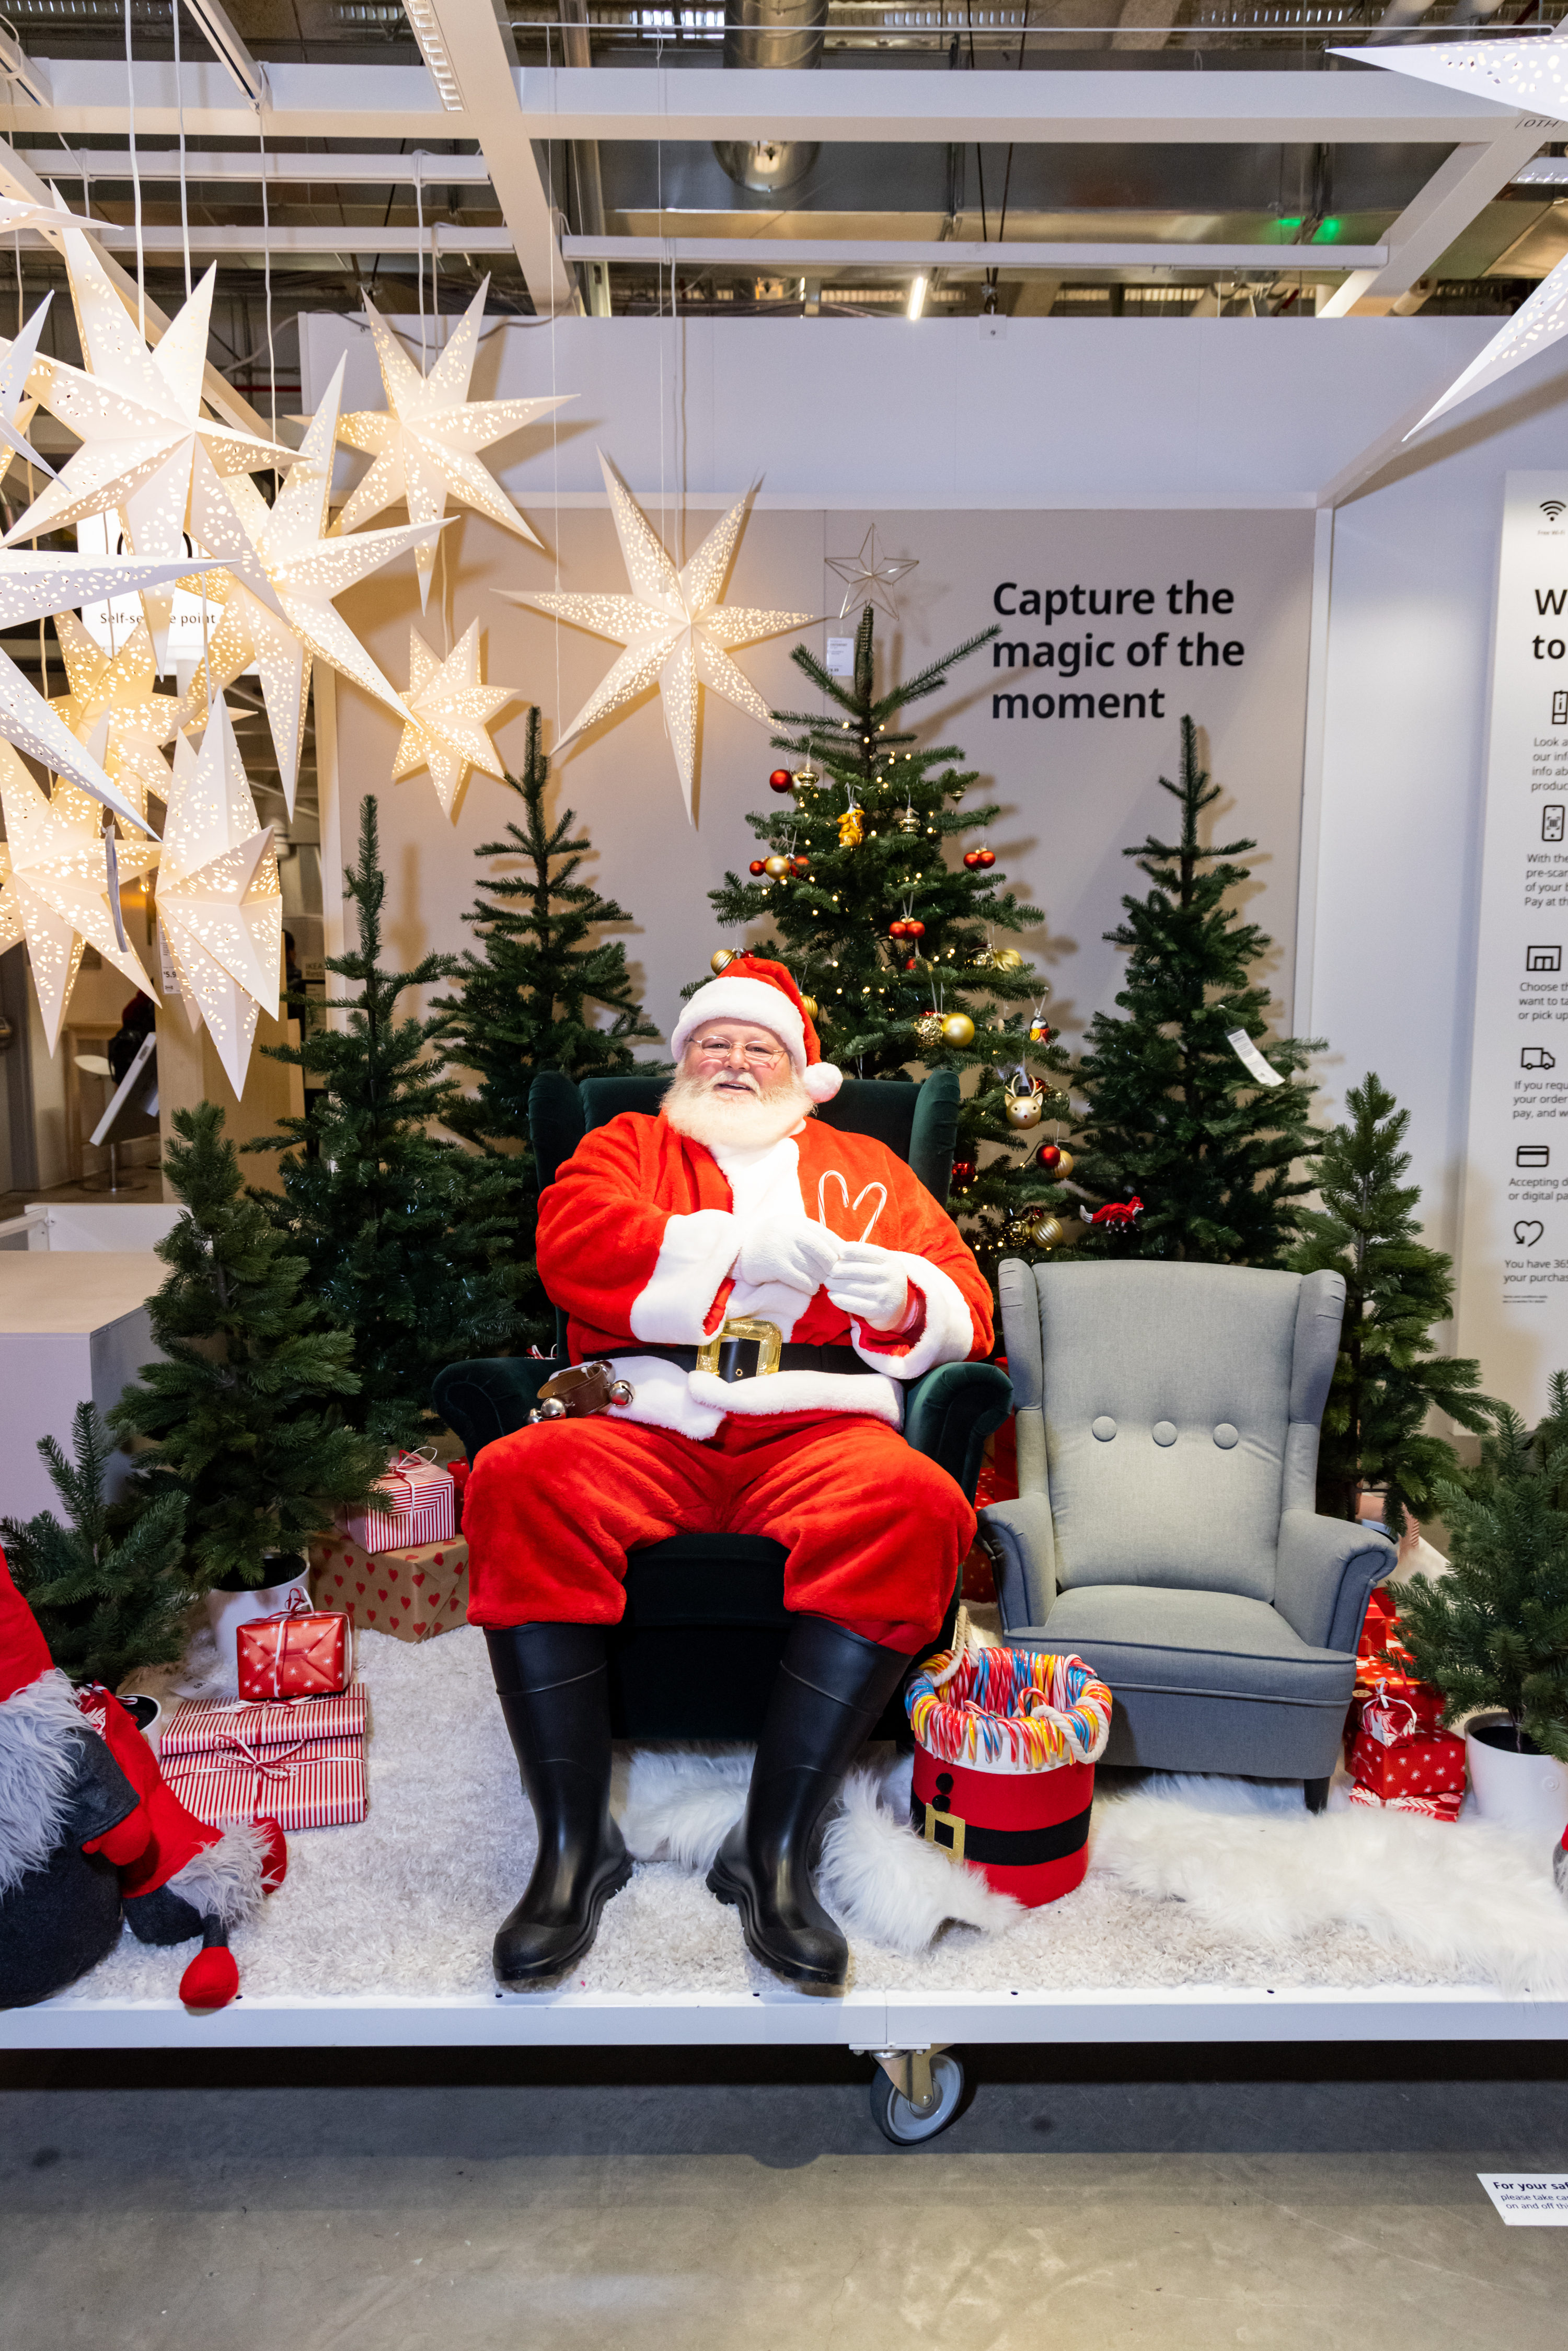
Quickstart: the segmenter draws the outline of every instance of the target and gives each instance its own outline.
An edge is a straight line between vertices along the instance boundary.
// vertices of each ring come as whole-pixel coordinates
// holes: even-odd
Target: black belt
[[[917,1834],[960,1859],[1000,1866],[1026,1867],[1065,1858],[1082,1849],[1089,1836],[1091,1806],[1066,1819],[1036,1830],[998,1830],[973,1825],[913,1797],[910,1821]]]
[[[777,1369],[784,1371],[808,1371],[836,1375],[877,1375],[851,1347],[785,1343],[780,1348]],[[727,1383],[758,1375],[758,1366],[763,1343],[757,1338],[720,1337],[716,1374]],[[698,1367],[699,1351],[695,1346],[649,1344],[607,1348],[599,1352],[603,1360],[617,1360],[635,1356],[650,1357],[667,1362],[688,1373]]]

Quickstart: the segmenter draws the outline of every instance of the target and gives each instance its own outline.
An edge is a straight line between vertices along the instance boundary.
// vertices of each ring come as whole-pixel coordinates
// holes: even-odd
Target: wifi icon
[[[1568,502],[1552,498],[1541,502],[1540,510],[1549,520],[1555,522],[1568,508]]]

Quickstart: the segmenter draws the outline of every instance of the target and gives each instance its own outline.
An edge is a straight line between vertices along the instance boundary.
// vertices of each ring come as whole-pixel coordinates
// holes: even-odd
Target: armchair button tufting
[[[1091,1425],[1093,1437],[1101,1442],[1108,1442],[1114,1438],[1117,1433],[1117,1423],[1111,1416],[1103,1415],[1096,1417]]]
[[[1239,1443],[1239,1431],[1233,1425],[1222,1422],[1215,1426],[1213,1433],[1213,1442],[1222,1449],[1230,1449]]]
[[[1165,1448],[1176,1444],[1178,1433],[1175,1425],[1166,1419],[1154,1424],[1151,1433],[1155,1442]]]

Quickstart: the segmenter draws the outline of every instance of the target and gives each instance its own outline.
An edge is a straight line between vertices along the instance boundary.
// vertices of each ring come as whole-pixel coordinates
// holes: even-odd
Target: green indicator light
[[[1282,229],[1297,229],[1303,224],[1301,218],[1298,216],[1281,219],[1279,225]]]
[[[1343,223],[1338,218],[1328,218],[1322,222],[1314,242],[1326,241],[1338,235]]]

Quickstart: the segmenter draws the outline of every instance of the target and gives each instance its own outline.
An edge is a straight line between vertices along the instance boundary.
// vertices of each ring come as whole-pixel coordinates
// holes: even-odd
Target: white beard
[[[814,1102],[792,1071],[764,1093],[716,1092],[711,1078],[676,1076],[660,1104],[664,1115],[675,1131],[709,1148],[765,1149],[794,1131],[814,1110]]]

